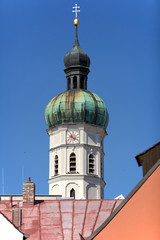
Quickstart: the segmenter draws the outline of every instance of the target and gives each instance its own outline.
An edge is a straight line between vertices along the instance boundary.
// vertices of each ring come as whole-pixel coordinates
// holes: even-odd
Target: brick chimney
[[[135,157],[139,166],[142,166],[143,170],[143,177],[152,167],[160,158],[160,142],[159,142],[157,143],[145,151],[136,156]]]
[[[31,181],[30,177],[29,177],[27,182],[24,182],[23,185],[23,204],[33,204],[34,206],[35,198],[35,184],[32,182]]]

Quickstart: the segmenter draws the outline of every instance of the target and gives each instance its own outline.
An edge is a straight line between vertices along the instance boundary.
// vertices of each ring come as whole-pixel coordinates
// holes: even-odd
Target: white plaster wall
[[[102,194],[101,193],[103,189],[103,187],[99,178],[93,178],[95,177],[86,180],[82,179],[80,179],[80,175],[76,176],[76,175],[73,177],[68,175],[68,180],[67,178],[63,176],[63,180],[62,178],[58,178],[54,179],[54,183],[50,183],[50,194],[53,195],[62,195],[63,198],[67,198],[70,197],[70,191],[73,187],[75,189],[76,195],[76,199],[88,199],[86,198],[93,199],[100,199]],[[57,193],[54,192],[56,191],[53,191],[57,189]],[[87,192],[90,190],[90,193]]]
[[[80,132],[80,143],[83,144],[87,144],[95,146],[100,146],[102,141],[106,135],[105,130],[102,128],[94,126],[87,124],[79,124],[75,125],[71,125],[67,126],[65,125],[61,125],[58,127],[54,129],[48,131],[48,133],[50,137],[50,149],[53,148],[57,147],[62,144],[66,144],[66,131],[69,130],[79,130]]]
[[[103,150],[102,142],[106,134],[103,128],[98,127],[87,124],[79,124],[75,125],[68,125],[70,126],[63,125],[48,131],[50,137],[49,162],[50,163],[49,168],[49,194],[60,195],[63,197],[70,197],[70,188],[74,185],[76,189],[76,199],[87,198],[88,194],[88,189],[87,191],[88,184],[96,185],[96,192],[92,187],[90,196],[94,196],[93,192],[95,192],[95,198],[101,198],[101,188],[99,180],[101,177],[101,161]],[[80,180],[79,176],[88,175],[89,171],[89,164],[88,160],[91,153],[94,155],[95,163],[95,175],[99,175],[99,178],[91,178],[91,182],[86,182],[82,179]],[[80,144],[69,144],[71,145],[66,144],[66,132],[69,130],[79,130],[80,134]],[[77,174],[70,174],[69,171],[70,154],[74,152],[76,156],[76,170]],[[54,173],[55,157],[56,155],[58,155],[58,175],[54,177]],[[70,175],[74,176],[74,181]]]
[[[61,195],[62,189],[61,190],[61,185],[62,185],[60,181],[59,183],[55,184],[54,183],[51,187],[51,195]]]
[[[91,184],[87,186],[87,198],[90,199],[94,199],[98,197],[98,189],[96,185],[92,184]]]
[[[90,145],[97,145],[97,136],[96,135],[92,133],[88,133],[87,135],[88,137],[88,141],[86,142]]]
[[[60,158],[60,162],[59,160],[60,164],[60,174],[64,175],[65,173],[66,175],[67,169],[67,164],[66,160],[67,150],[66,148],[62,148],[61,151]]]
[[[23,234],[14,227],[1,213],[0,216],[0,239],[3,240],[23,240]]]

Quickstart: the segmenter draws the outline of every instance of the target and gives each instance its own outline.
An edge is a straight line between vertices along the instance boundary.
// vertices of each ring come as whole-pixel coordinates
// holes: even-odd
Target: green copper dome
[[[47,124],[49,128],[54,127],[61,124],[71,124],[86,123],[101,127],[105,129],[107,128],[109,118],[107,110],[104,103],[100,97],[94,93],[87,90],[87,83],[90,63],[90,59],[88,55],[81,48],[78,40],[77,27],[77,20],[76,22],[76,36],[75,43],[72,49],[65,55],[64,59],[65,71],[67,83],[67,91],[60,94],[55,97],[50,101],[46,107],[45,112],[45,117]]]
[[[83,123],[87,123],[102,127],[106,129],[106,128],[108,124],[109,116],[106,108],[104,103],[100,97],[94,93],[91,92],[86,90],[78,89],[72,89],[58,95],[51,100],[46,107],[45,112],[45,117],[48,127],[53,127],[60,124],[68,124]]]

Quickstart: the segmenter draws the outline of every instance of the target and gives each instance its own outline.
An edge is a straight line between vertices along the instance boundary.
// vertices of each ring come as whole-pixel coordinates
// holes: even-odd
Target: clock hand
[[[75,138],[72,134],[70,137],[74,140],[76,140],[76,136]]]

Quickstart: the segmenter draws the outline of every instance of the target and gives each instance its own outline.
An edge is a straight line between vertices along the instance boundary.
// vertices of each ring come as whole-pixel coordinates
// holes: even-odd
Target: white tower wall
[[[60,125],[57,127],[47,130],[50,137],[49,158],[49,195],[59,195],[65,198],[71,197],[71,190],[75,192],[75,199],[98,199],[103,198],[103,194],[105,183],[103,179],[104,166],[103,161],[104,161],[103,142],[104,138],[106,134],[105,130],[101,127],[96,126],[83,123],[85,124],[67,125]],[[75,131],[79,134],[79,138],[77,142],[71,143],[67,142],[67,134],[71,131]],[[71,172],[70,165],[70,155],[74,153],[76,157],[76,166],[75,173]],[[93,173],[89,172],[89,156],[91,153],[93,156],[94,168]],[[58,166],[55,160],[58,156]]]

